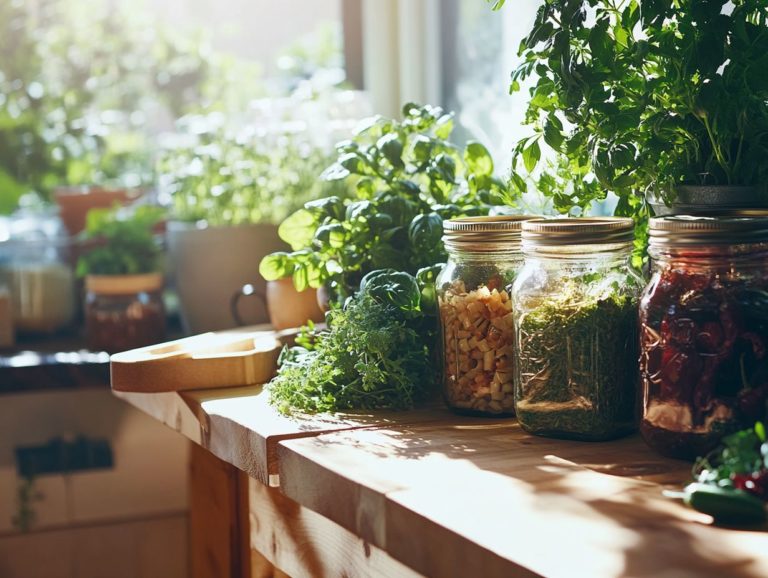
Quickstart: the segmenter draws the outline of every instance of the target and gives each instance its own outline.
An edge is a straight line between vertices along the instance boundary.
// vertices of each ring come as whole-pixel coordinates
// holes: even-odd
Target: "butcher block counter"
[[[567,442],[530,436],[512,419],[465,418],[449,413],[438,401],[414,411],[295,417],[280,416],[270,405],[261,385],[225,389],[153,393],[114,393],[194,441],[191,488],[192,564],[195,577],[234,576],[354,577],[361,576],[508,577],[512,576],[591,577],[768,577],[768,529],[764,526],[747,529],[714,527],[710,518],[662,495],[664,488],[679,489],[690,478],[690,464],[657,456],[637,436],[606,443]]]

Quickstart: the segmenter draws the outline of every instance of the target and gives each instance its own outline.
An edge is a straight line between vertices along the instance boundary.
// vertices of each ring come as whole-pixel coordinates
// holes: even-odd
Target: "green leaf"
[[[766,428],[762,422],[756,422],[754,429],[756,434],[760,442],[766,442]]]
[[[278,233],[281,239],[289,244],[293,250],[298,250],[309,246],[315,235],[315,229],[317,222],[312,213],[304,209],[301,209],[290,216],[279,226]]]
[[[340,197],[332,196],[307,202],[304,207],[307,211],[322,218],[325,217],[330,217],[337,220],[343,218],[345,211],[344,204]]]
[[[439,214],[434,213],[417,215],[411,222],[408,229],[409,240],[418,251],[433,251],[437,248],[442,247],[443,221]]]
[[[492,158],[489,152],[485,146],[478,142],[468,143],[464,153],[464,161],[471,173],[480,176],[488,176],[492,175],[494,167]]]
[[[360,289],[361,294],[368,295],[381,303],[393,306],[402,312],[409,313],[419,311],[420,307],[421,291],[415,278],[410,274],[389,269],[375,270],[369,273],[362,279]]]
[[[540,148],[537,140],[532,140],[528,146],[523,149],[523,160],[526,170],[530,173],[536,168],[541,156]]]
[[[381,151],[385,158],[396,168],[401,168],[405,165],[402,160],[403,145],[396,133],[391,133],[383,136],[377,141],[376,145]]]
[[[313,238],[317,241],[332,248],[336,249],[344,246],[346,239],[346,232],[344,226],[339,223],[333,223],[318,227]]]
[[[445,140],[449,139],[454,127],[453,114],[446,114],[441,117],[437,122],[434,129],[436,137],[440,139]]]
[[[562,124],[553,113],[548,116],[548,117],[544,127],[544,141],[555,150],[560,151],[565,138],[562,132]]]
[[[340,156],[338,164],[352,174],[362,175],[366,173],[366,166],[359,153],[350,153]]]
[[[334,163],[323,171],[320,176],[322,180],[329,181],[337,181],[342,180],[348,177],[351,173],[339,163]]]
[[[294,271],[294,265],[290,259],[290,254],[283,252],[277,252],[266,256],[262,260],[259,267],[259,272],[263,278],[269,281],[276,280],[291,276]]]

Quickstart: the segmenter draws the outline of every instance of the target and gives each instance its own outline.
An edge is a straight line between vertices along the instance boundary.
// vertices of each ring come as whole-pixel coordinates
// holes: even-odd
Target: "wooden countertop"
[[[438,403],[412,412],[338,415],[292,419],[281,416],[269,406],[261,385],[235,389],[155,394],[116,394],[179,431],[259,481],[280,487],[281,492],[302,506],[324,516],[424,576],[542,576],[565,577],[659,576],[768,577],[768,528],[732,529],[713,527],[709,518],[661,495],[665,487],[678,488],[689,480],[690,464],[656,456],[637,436],[606,443],[568,442],[528,436],[513,419],[464,418],[451,414]]]

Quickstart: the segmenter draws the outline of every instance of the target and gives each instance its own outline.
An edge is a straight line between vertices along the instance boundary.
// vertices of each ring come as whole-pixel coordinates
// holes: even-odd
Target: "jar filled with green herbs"
[[[509,291],[516,275],[522,264],[521,241],[521,226],[524,221],[535,217],[517,216],[492,216],[455,219],[444,223],[444,241],[450,259],[436,280],[437,297],[439,306],[443,392],[447,405],[458,413],[467,414],[514,415],[513,373],[512,367],[514,331]]]
[[[613,218],[531,220],[522,226],[522,248],[525,262],[511,290],[515,329],[515,409],[522,428],[532,433],[552,437],[598,441],[619,437],[636,430],[638,418],[638,348],[637,303],[644,282],[630,264],[633,241],[633,223],[631,219]]]

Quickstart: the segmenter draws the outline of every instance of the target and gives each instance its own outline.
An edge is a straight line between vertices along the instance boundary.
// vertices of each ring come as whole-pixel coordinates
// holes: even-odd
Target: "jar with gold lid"
[[[668,456],[689,459],[705,454],[716,446],[723,436],[768,418],[768,212],[744,211],[721,217],[671,217],[651,219],[649,253],[653,261],[652,277],[640,301],[641,353],[640,364],[643,395],[642,436],[651,447]]]
[[[440,326],[443,393],[448,406],[457,413],[487,415],[514,415],[512,352],[513,326],[509,289],[522,262],[520,243],[522,222],[536,217],[524,216],[491,216],[454,219],[444,223],[444,242],[450,258],[436,281]]]
[[[638,422],[637,301],[644,282],[630,265],[634,227],[632,219],[606,218],[571,218],[529,221],[523,224],[522,235],[523,266],[514,284],[511,295],[515,326],[515,408],[520,425],[531,433],[552,437],[598,441],[619,437],[635,430]]]

